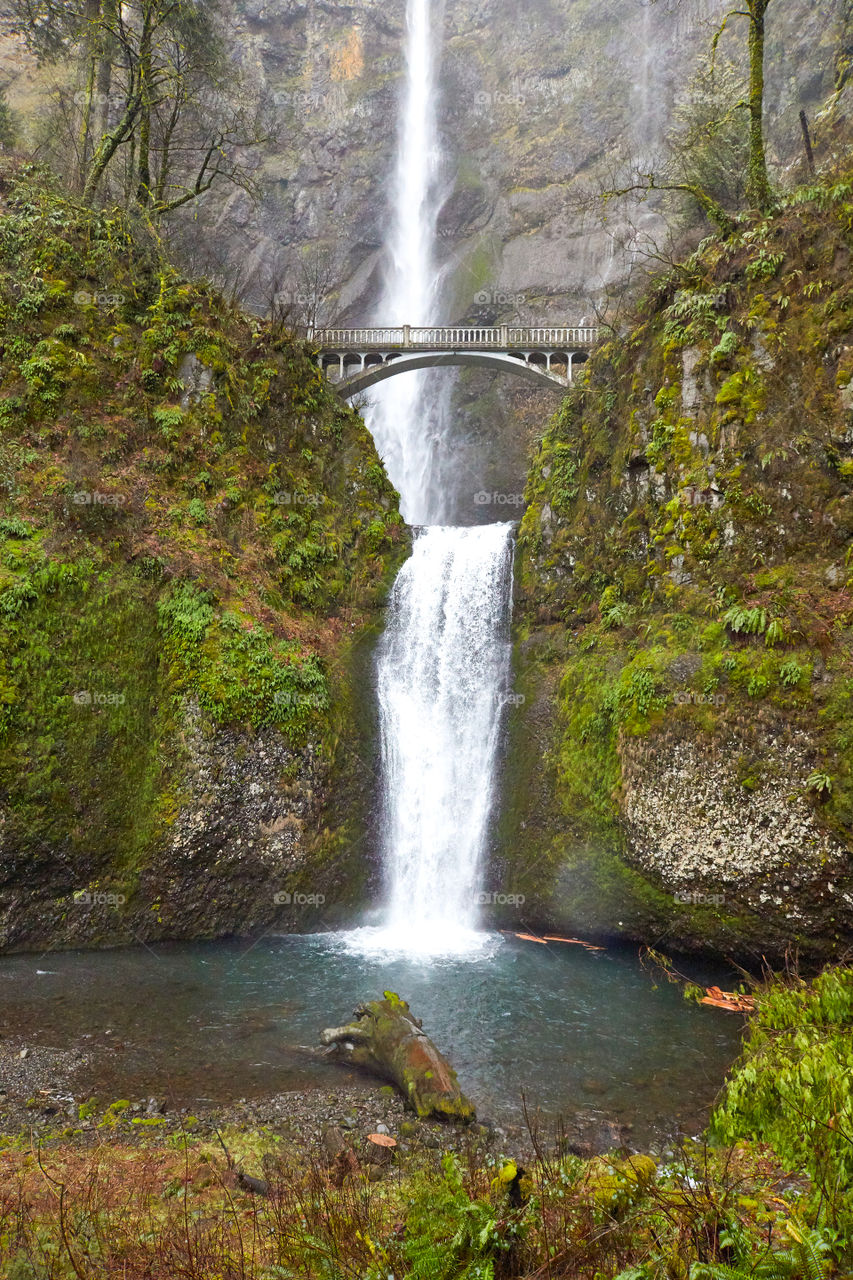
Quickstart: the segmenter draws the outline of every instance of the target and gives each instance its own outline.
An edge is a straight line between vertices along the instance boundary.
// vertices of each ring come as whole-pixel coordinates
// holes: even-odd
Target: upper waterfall
[[[392,189],[392,220],[387,246],[386,278],[376,316],[385,324],[429,324],[437,319],[438,275],[434,251],[436,218],[438,213],[440,158],[437,124],[437,48],[431,20],[431,0],[407,0],[406,80]],[[415,372],[397,377],[375,390],[368,423],[391,479],[400,493],[402,514],[412,524],[441,523],[444,504],[435,464],[434,417],[424,400],[424,374]]]

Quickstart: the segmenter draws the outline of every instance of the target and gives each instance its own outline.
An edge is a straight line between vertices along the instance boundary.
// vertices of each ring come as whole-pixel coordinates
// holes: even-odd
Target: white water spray
[[[454,528],[444,524],[452,496],[441,484],[441,450],[453,449],[427,399],[428,375],[400,374],[379,386],[369,424],[390,476],[401,495],[403,516],[419,528],[412,556],[398,575],[377,665],[383,778],[382,840],[388,899],[385,927],[355,931],[348,944],[372,953],[455,954],[480,950],[490,938],[477,930],[479,885],[494,792],[501,715],[509,677],[509,617],[512,569],[512,525]],[[430,21],[432,0],[407,0],[407,77],[394,183],[394,215],[388,248],[390,265],[378,319],[385,324],[423,324],[433,322],[438,302],[434,248],[440,158],[436,120],[436,42]]]
[[[395,585],[389,623],[380,651],[378,677],[384,792],[385,851],[390,897],[384,944],[422,954],[465,950],[483,943],[476,931],[481,863],[493,800],[502,707],[507,695],[510,652],[508,622],[512,575],[511,524],[467,528],[434,527],[421,532]]]

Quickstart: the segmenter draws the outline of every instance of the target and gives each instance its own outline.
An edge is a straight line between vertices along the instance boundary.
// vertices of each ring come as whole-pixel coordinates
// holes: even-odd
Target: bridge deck
[[[320,329],[308,332],[309,342],[327,352],[410,350],[490,350],[531,349],[589,351],[598,341],[598,329],[593,327],[526,327],[501,325],[497,326],[408,326],[343,329]]]

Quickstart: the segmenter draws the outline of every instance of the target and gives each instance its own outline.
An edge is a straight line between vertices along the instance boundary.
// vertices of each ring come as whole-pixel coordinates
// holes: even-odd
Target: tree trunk
[[[392,992],[385,992],[383,1000],[359,1006],[354,1013],[355,1021],[348,1025],[323,1031],[320,1038],[347,1062],[375,1073],[393,1082],[420,1117],[435,1117],[469,1121],[475,1118],[474,1107],[460,1090],[455,1072],[428,1036],[422,1031],[420,1021],[411,1015],[408,1004]]]
[[[137,193],[138,203],[144,207],[151,203],[151,119],[153,104],[153,92],[152,77],[153,69],[152,48],[153,38],[150,8],[146,13],[143,29],[140,40],[139,65],[140,91],[141,96],[140,121],[138,130]]]
[[[749,58],[750,68],[749,91],[749,157],[747,195],[752,205],[762,211],[767,210],[772,202],[772,195],[767,170],[763,123],[764,91],[765,19],[771,0],[748,0],[749,18]]]
[[[100,0],[86,0],[84,13],[83,56],[83,65],[85,69],[85,87],[83,91],[82,118],[79,146],[79,159],[78,182],[80,191],[84,190],[94,145],[93,139],[98,115],[98,107],[96,94],[97,83],[100,9]]]
[[[87,204],[93,203],[101,180],[115,152],[131,133],[139,107],[139,98],[137,96],[127,101],[122,119],[114,129],[103,136],[93,157],[82,196],[83,202]]]
[[[99,41],[96,85],[97,117],[97,137],[101,138],[108,132],[110,119],[109,100],[112,87],[112,78],[114,46],[113,26],[117,19],[117,0],[103,0],[101,7],[102,26]]]

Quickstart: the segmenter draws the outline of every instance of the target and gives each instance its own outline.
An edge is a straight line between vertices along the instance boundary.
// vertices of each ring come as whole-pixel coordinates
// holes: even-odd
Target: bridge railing
[[[464,348],[505,350],[511,348],[588,349],[598,342],[598,329],[594,327],[525,327],[502,325],[498,326],[407,326],[309,330],[308,337],[316,346],[328,351],[357,351],[398,349],[411,350],[423,349]]]

